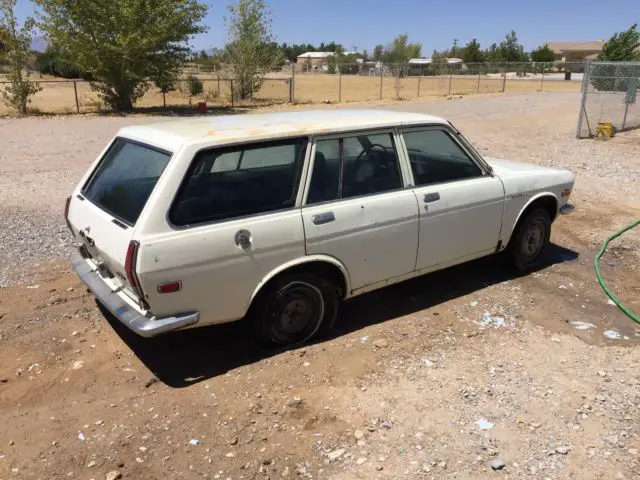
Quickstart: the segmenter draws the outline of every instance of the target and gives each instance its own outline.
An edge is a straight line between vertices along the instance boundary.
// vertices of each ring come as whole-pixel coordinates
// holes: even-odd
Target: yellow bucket
[[[597,133],[596,137],[604,139],[611,138],[615,135],[615,129],[614,125],[610,122],[599,122],[597,128]]]

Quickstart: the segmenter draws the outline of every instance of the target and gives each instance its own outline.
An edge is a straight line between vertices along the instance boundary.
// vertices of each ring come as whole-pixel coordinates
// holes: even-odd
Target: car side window
[[[403,137],[408,150],[409,158],[416,186],[420,186],[479,177],[483,175],[482,171],[463,149],[459,146],[446,131],[438,129],[429,129],[421,131],[416,131],[403,133]]]
[[[319,140],[316,145],[316,150],[307,199],[307,205],[315,204],[342,198],[347,198],[378,193],[402,188],[402,178],[397,154],[391,133],[354,135],[337,139]]]
[[[293,207],[295,203],[299,181],[299,174],[308,141],[304,138],[283,141],[244,145],[201,151],[196,155],[171,208],[169,218],[175,225],[183,226],[234,218]]]

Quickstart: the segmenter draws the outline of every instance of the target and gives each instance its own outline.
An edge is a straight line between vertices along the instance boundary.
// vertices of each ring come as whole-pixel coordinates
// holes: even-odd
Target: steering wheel
[[[375,147],[379,147],[385,152],[386,152],[388,147],[386,147],[380,144],[379,144],[374,143],[369,146],[361,151],[359,155],[356,158],[354,163],[356,171],[357,171],[359,164],[364,156],[369,154],[372,150]]]
[[[355,160],[353,170],[352,179],[354,186],[359,185],[358,189],[363,189],[367,191],[372,188],[376,188],[372,184],[379,175],[380,170],[386,168],[386,164],[380,161],[380,157],[376,155],[378,161],[368,163],[364,163],[367,156],[375,157],[372,154],[374,148],[379,148],[383,151],[374,153],[383,153],[387,152],[388,148],[380,144],[375,144],[375,143],[362,150]]]

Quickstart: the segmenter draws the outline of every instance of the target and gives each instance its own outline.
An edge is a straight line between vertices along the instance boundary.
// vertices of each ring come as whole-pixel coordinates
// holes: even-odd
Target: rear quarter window
[[[171,157],[170,153],[153,147],[117,137],[112,144],[102,159],[82,191],[83,195],[93,203],[115,217],[131,225],[135,224],[157,182],[167,165]]]
[[[298,190],[301,167],[306,152],[307,138],[295,138],[291,139],[210,149],[199,152],[195,157],[174,201],[168,217],[174,225],[183,227],[265,213],[294,207]]]

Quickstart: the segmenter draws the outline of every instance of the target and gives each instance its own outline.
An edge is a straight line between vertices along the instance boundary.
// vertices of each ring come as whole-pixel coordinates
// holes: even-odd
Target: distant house
[[[604,40],[597,40],[593,41],[567,42],[547,42],[548,47],[554,52],[556,61],[571,62],[583,62],[587,60],[595,60],[597,56],[601,51],[605,42]]]
[[[328,62],[328,58],[335,55],[333,52],[306,52],[298,56],[296,63],[299,64],[310,64],[315,65],[324,64]]]

